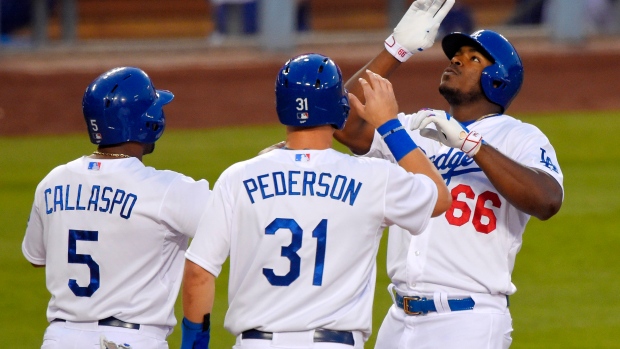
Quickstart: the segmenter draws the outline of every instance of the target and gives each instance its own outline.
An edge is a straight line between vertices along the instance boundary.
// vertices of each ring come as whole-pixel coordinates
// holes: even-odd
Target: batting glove
[[[204,320],[202,324],[189,321],[185,316],[182,321],[182,338],[181,349],[209,349],[210,335],[210,314],[205,314]]]
[[[388,37],[385,41],[385,48],[399,61],[404,62],[417,51],[422,51],[432,46],[436,37],[441,23],[454,4],[454,0],[415,0],[395,28],[393,34]]]
[[[103,349],[131,349],[130,345],[125,343],[123,344],[117,344],[112,341],[108,341],[105,336],[102,333],[100,336],[100,348]]]
[[[409,129],[414,130],[419,129],[421,136],[438,141],[447,146],[459,149],[465,153],[468,157],[472,158],[478,151],[482,143],[482,137],[477,131],[470,131],[449,114],[442,110],[422,109],[409,121]],[[435,125],[435,129],[426,127],[432,123]]]

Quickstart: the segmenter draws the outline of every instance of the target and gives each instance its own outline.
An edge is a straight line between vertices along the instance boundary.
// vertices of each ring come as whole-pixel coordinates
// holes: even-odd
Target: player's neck
[[[473,122],[486,117],[490,115],[494,115],[501,114],[501,108],[494,104],[488,104],[473,104],[467,105],[455,106],[450,109],[450,114],[458,121],[462,123],[469,122]]]
[[[334,128],[330,125],[324,125],[326,126],[308,127],[287,127],[287,135],[285,147],[292,150],[309,149],[324,150],[332,147]]]
[[[116,159],[129,158],[134,157],[141,161],[142,161],[142,157],[145,151],[144,147],[141,143],[133,142],[127,142],[115,146],[107,147],[100,147],[90,156],[92,157],[102,159]]]

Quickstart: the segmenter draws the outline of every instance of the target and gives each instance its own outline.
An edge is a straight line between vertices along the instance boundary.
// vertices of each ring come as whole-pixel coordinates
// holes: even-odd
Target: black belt
[[[352,332],[348,331],[338,331],[322,329],[316,329],[314,335],[314,342],[327,342],[344,344],[354,346],[354,338]],[[254,339],[273,340],[273,332],[265,332],[253,329],[242,332],[242,339]]]
[[[429,312],[437,312],[433,299],[428,299],[424,297],[410,296],[402,296],[396,293],[395,296],[397,306],[405,311],[406,315],[425,315]],[[472,298],[464,298],[462,299],[449,299],[448,304],[452,312],[453,311],[470,310],[474,308],[475,303]]]
[[[124,328],[138,330],[140,329],[140,325],[138,324],[131,323],[125,322],[114,317],[108,317],[110,318],[103,319],[98,321],[98,325],[103,326],[107,326]],[[66,322],[66,320],[57,318],[57,319],[52,320],[52,322]]]

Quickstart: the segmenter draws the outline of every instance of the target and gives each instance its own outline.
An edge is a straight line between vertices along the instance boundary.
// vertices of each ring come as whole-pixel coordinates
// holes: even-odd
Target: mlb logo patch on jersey
[[[101,167],[101,162],[89,162],[88,166],[88,170],[99,171]]]
[[[295,154],[295,161],[300,162],[306,162],[310,161],[310,154],[308,153],[304,154]]]

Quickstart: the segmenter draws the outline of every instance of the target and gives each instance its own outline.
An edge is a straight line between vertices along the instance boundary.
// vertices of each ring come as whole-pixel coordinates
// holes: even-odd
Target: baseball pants
[[[439,313],[435,312],[416,316],[406,315],[402,309],[392,304],[378,332],[375,348],[380,349],[505,349],[511,346],[512,320],[509,310],[505,305],[503,310],[492,311],[488,308],[478,312],[475,306],[473,310],[456,311]]]
[[[271,340],[267,339],[244,339],[242,335],[238,335],[233,349],[364,349],[364,341],[362,333],[358,331],[352,331],[354,341],[354,345],[326,342],[315,342],[313,336],[315,331],[306,331],[302,332],[293,332],[273,333],[273,337]]]
[[[101,326],[96,322],[58,322],[54,321],[48,327],[45,332],[43,342],[41,349],[100,349],[100,337],[102,333],[108,341],[112,341],[120,345],[125,344],[130,345],[131,349],[169,349],[166,338],[171,332],[171,328],[164,326],[157,326],[141,325],[139,329],[131,329],[108,326]]]

